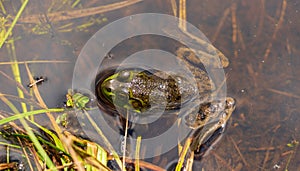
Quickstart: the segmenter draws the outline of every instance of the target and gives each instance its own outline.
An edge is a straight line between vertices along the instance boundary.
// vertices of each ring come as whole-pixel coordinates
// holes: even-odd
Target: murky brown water
[[[272,1],[256,0],[251,1],[241,0],[232,1],[212,0],[188,0],[187,5],[187,20],[201,30],[217,48],[221,50],[230,60],[230,66],[224,70],[227,76],[227,94],[237,100],[237,108],[229,122],[224,136],[218,144],[211,150],[209,154],[200,161],[195,161],[194,170],[202,168],[206,170],[282,170],[286,167],[290,170],[300,170],[300,152],[293,148],[287,147],[287,144],[294,140],[300,141],[299,113],[300,91],[299,67],[300,62],[298,45],[300,41],[300,22],[299,17],[300,3],[296,0],[276,0]],[[172,14],[171,4],[167,1],[152,1],[146,0],[137,4],[114,11],[98,15],[60,22],[43,21],[41,25],[45,27],[46,34],[38,35],[32,28],[37,24],[30,24],[18,23],[13,31],[13,36],[16,37],[15,44],[17,61],[36,60],[59,60],[68,61],[68,63],[28,64],[29,68],[36,76],[45,75],[50,79],[39,87],[45,100],[49,107],[61,106],[64,95],[71,84],[74,63],[81,49],[93,34],[106,24],[125,16],[145,12]],[[15,84],[0,74],[1,85],[0,93],[17,95]],[[37,5],[32,1],[25,10],[24,15],[41,13],[41,9],[47,9],[50,4]],[[5,7],[9,9],[6,13],[14,16],[20,4],[12,2],[4,2]],[[107,21],[96,23],[82,31],[75,26],[96,19],[101,20],[105,17]],[[0,62],[10,61],[8,49],[4,46],[0,51]],[[83,7],[97,6],[112,2],[108,1],[97,2],[91,1],[87,2],[81,1]],[[29,82],[24,65],[20,64],[22,82],[24,86]],[[12,76],[11,67],[0,63],[0,71]],[[163,166],[167,163],[163,158],[156,158],[153,162],[158,165]],[[6,105],[0,102],[1,110],[9,111]],[[70,10],[69,5],[62,5],[61,9]],[[72,21],[73,26],[64,26]],[[173,151],[166,155],[174,155]]]

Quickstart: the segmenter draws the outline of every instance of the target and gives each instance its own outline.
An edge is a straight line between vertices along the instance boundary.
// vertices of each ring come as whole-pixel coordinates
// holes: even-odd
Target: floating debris
[[[43,76],[39,76],[41,77],[36,77],[34,78],[34,82],[31,83],[26,86],[30,88],[31,88],[35,85],[39,85],[48,80],[47,79],[47,78]]]

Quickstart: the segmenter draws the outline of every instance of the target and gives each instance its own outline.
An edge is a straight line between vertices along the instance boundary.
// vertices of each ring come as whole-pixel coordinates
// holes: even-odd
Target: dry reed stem
[[[141,167],[144,167],[154,171],[166,171],[165,169],[151,163],[143,161],[140,160],[139,163]],[[127,163],[134,163],[135,165],[135,161],[132,160],[127,158],[125,159]]]
[[[32,96],[30,94],[24,87],[21,83],[13,79],[5,73],[1,71],[0,70],[0,74],[1,74],[5,77],[10,81],[16,84],[17,87],[23,91],[23,93],[27,95],[28,96]]]
[[[215,156],[217,160],[218,160],[225,166],[230,170],[234,170],[233,169],[229,164],[229,162],[228,162],[222,158],[222,157],[217,154],[212,150],[211,149],[210,153]]]
[[[266,151],[270,150],[268,151],[272,151],[281,147],[276,147],[272,146],[274,147],[261,147],[255,148],[257,147],[252,147],[248,148],[248,151],[255,152]]]
[[[220,20],[214,35],[213,36],[211,40],[212,43],[214,43],[219,35],[222,28],[230,12],[230,9],[232,8],[228,7],[224,12],[221,19]]]
[[[0,65],[4,65],[19,64],[31,64],[46,63],[70,63],[70,61],[58,60],[38,60],[34,61],[16,61],[4,62],[0,62]]]
[[[246,47],[242,33],[240,29],[238,29],[238,39],[240,43],[243,50],[246,50]]]
[[[171,1],[171,5],[173,13],[174,16],[177,17],[177,7],[176,0],[169,0]]]
[[[282,3],[282,5],[279,19],[276,25],[275,24],[275,29],[272,35],[271,41],[268,44],[264,54],[263,60],[265,61],[267,60],[273,45],[274,40],[275,41],[277,34],[283,23],[286,10],[287,4],[287,0],[283,0]],[[262,67],[262,63],[260,63],[260,70]]]
[[[143,1],[141,0],[126,0],[128,1],[123,1],[115,3],[102,6],[94,7],[83,9],[76,10],[70,11],[63,11],[50,13],[46,14],[50,21],[54,22],[57,21],[63,21],[73,19],[90,16],[92,15],[99,14],[111,11],[125,7]],[[18,21],[24,23],[40,23],[41,15],[42,14],[35,14],[33,15],[29,15],[24,17],[20,17]]]
[[[34,170],[31,162],[29,159],[29,157],[28,153],[25,148],[22,142],[18,136],[17,139],[22,148],[21,148],[23,152],[23,156],[24,154],[27,161],[31,171],[33,171]],[[16,130],[15,132],[17,133]]]
[[[265,155],[265,159],[264,157],[262,168],[265,169],[266,164],[269,159],[270,154],[270,150],[267,150]],[[271,140],[270,146],[272,146],[273,142],[273,137]]]
[[[300,96],[287,92],[282,91],[270,88],[267,89],[267,90],[272,92],[275,93],[289,97],[291,97],[295,98],[300,99]]]
[[[258,28],[256,33],[257,37],[259,37],[262,31],[264,23],[265,13],[265,0],[261,0],[261,8],[260,6],[261,10],[260,12],[259,19]]]
[[[72,146],[73,141],[70,135],[69,137],[67,133],[66,135],[63,139],[60,139],[64,142],[63,144],[67,147],[64,149],[68,149],[70,155],[71,155],[74,162],[74,165],[77,166],[78,171],[85,171],[84,167],[81,161],[79,161],[78,156],[73,147]]]
[[[233,3],[231,7],[231,11],[232,27],[232,40],[234,47],[234,57],[238,57],[237,41],[238,30],[237,27],[237,20],[236,16],[237,4],[235,3]]]
[[[124,140],[123,149],[123,153],[122,166],[122,170],[124,171],[126,170],[125,165],[126,152],[127,148],[126,150],[127,142],[128,128],[128,115],[129,111],[127,109],[126,116],[125,131]]]
[[[184,31],[187,31],[186,20],[186,0],[179,0],[179,23],[178,27]]]
[[[249,165],[246,160],[243,156],[239,148],[236,143],[232,137],[229,137],[233,144],[238,153],[242,160],[245,165],[245,166],[249,166]]]

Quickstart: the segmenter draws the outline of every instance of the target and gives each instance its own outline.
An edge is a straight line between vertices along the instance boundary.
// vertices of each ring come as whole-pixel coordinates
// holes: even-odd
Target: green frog
[[[134,68],[130,68],[128,69],[124,69],[114,74],[107,78],[99,85],[97,85],[97,91],[108,103],[112,104],[116,107],[120,107],[135,112],[142,114],[146,111],[150,109],[161,108],[168,110],[179,109],[182,104],[186,103],[193,98],[194,94],[197,92],[197,88],[189,82],[187,78],[179,75],[172,75],[165,72],[153,69],[149,70],[146,70]]]
[[[221,128],[223,129],[227,121],[230,117],[235,108],[235,100],[227,96],[226,100],[211,100],[211,94],[216,91],[216,87],[209,77],[206,71],[201,69],[200,65],[209,65],[215,67],[227,67],[229,63],[227,58],[223,55],[218,55],[222,66],[218,66],[212,63],[210,59],[201,60],[195,55],[195,51],[185,47],[180,47],[177,51],[177,55],[179,59],[179,64],[187,67],[193,73],[196,83],[183,75],[170,73],[154,69],[149,70],[134,68],[128,68],[117,71],[111,70],[101,75],[96,83],[96,94],[101,108],[110,112],[117,113],[118,109],[125,109],[143,115],[147,110],[155,108],[162,108],[167,111],[175,111],[174,114],[187,103],[195,103],[200,107],[187,110],[183,116],[185,124],[195,130],[208,129],[199,133],[195,134],[195,140],[191,149],[195,150],[199,149],[199,146],[207,141],[215,131]],[[200,98],[194,98],[197,92]]]

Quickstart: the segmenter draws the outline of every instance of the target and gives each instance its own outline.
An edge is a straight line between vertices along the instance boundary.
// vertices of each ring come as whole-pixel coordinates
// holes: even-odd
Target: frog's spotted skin
[[[141,113],[151,108],[162,108],[168,110],[179,109],[181,105],[192,99],[197,92],[197,88],[186,78],[179,75],[169,74],[161,71],[155,70],[149,71],[145,70],[131,69],[125,69],[118,72],[105,79],[103,82],[98,83],[97,88],[97,93],[103,96],[111,103],[118,107],[122,107],[128,109],[133,110],[136,112]]]

